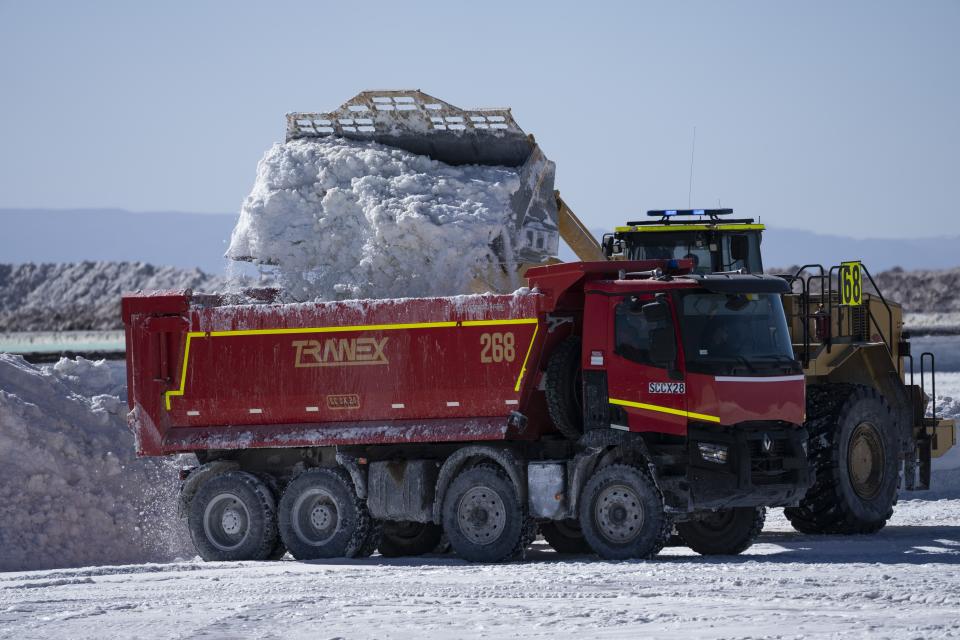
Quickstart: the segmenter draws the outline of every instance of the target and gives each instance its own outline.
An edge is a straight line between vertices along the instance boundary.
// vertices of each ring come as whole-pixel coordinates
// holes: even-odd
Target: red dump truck
[[[141,456],[195,453],[200,465],[184,470],[179,501],[198,552],[207,560],[269,559],[288,551],[297,559],[410,554],[431,552],[444,534],[457,554],[471,561],[499,561],[521,555],[539,530],[559,552],[594,552],[604,558],[648,558],[658,553],[675,528],[686,544],[702,553],[739,553],[762,529],[764,507],[796,505],[810,484],[804,428],[804,377],[793,355],[780,296],[788,287],[782,279],[758,275],[694,275],[685,261],[563,263],[529,270],[530,289],[506,295],[279,304],[230,304],[222,297],[181,292],[136,293],[123,298],[131,424]]]

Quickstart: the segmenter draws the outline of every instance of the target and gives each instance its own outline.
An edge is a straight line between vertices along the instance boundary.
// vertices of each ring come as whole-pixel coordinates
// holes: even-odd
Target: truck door
[[[685,435],[687,423],[686,386],[677,341],[672,307],[665,296],[658,300],[651,295],[611,298],[610,316],[614,325],[609,335],[608,353],[612,354],[607,365],[609,401],[614,428],[627,429],[635,432],[650,431],[678,435]]]

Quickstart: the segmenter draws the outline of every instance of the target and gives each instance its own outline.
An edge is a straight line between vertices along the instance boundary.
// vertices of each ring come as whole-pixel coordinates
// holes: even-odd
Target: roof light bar
[[[679,216],[704,216],[715,217],[733,214],[733,209],[726,208],[724,209],[703,209],[671,210],[648,210],[647,216],[654,217],[667,218]]]

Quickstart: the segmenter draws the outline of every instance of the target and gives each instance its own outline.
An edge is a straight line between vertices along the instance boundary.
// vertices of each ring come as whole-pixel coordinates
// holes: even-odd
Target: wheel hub
[[[231,551],[241,547],[249,532],[250,516],[245,504],[236,494],[226,492],[214,496],[207,505],[204,511],[203,520],[204,532],[208,541],[221,551]]]
[[[336,503],[332,495],[323,488],[319,487],[314,487],[303,492],[295,502],[292,508],[292,517],[291,522],[294,532],[301,541],[312,546],[320,546],[329,542],[337,533],[340,527],[339,514]]]
[[[311,513],[310,517],[312,526],[319,530],[324,530],[328,528],[333,516],[329,506],[317,504],[314,508]]]
[[[231,507],[224,510],[221,520],[221,528],[229,535],[235,535],[240,531],[242,524],[242,516],[235,508]]]
[[[504,503],[496,492],[487,487],[479,486],[472,488],[465,493],[461,499],[458,508],[458,521],[462,534],[472,543],[478,545],[487,545],[496,542],[504,530],[506,519]]]
[[[632,489],[623,485],[614,485],[604,489],[598,497],[594,510],[595,520],[602,535],[612,542],[623,544],[631,541],[639,534],[644,522],[644,510],[640,499]]]
[[[878,430],[872,423],[865,422],[858,425],[854,430],[851,436],[848,452],[848,467],[852,486],[856,494],[863,499],[871,499],[879,493],[883,482],[883,473],[885,458],[883,443]]]

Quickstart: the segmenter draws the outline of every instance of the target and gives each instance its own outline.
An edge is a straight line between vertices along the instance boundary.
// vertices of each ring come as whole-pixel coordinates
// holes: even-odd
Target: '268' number
[[[482,347],[480,359],[482,363],[505,362],[513,362],[516,354],[514,333],[509,332],[504,333],[484,333],[480,336],[480,340]]]

